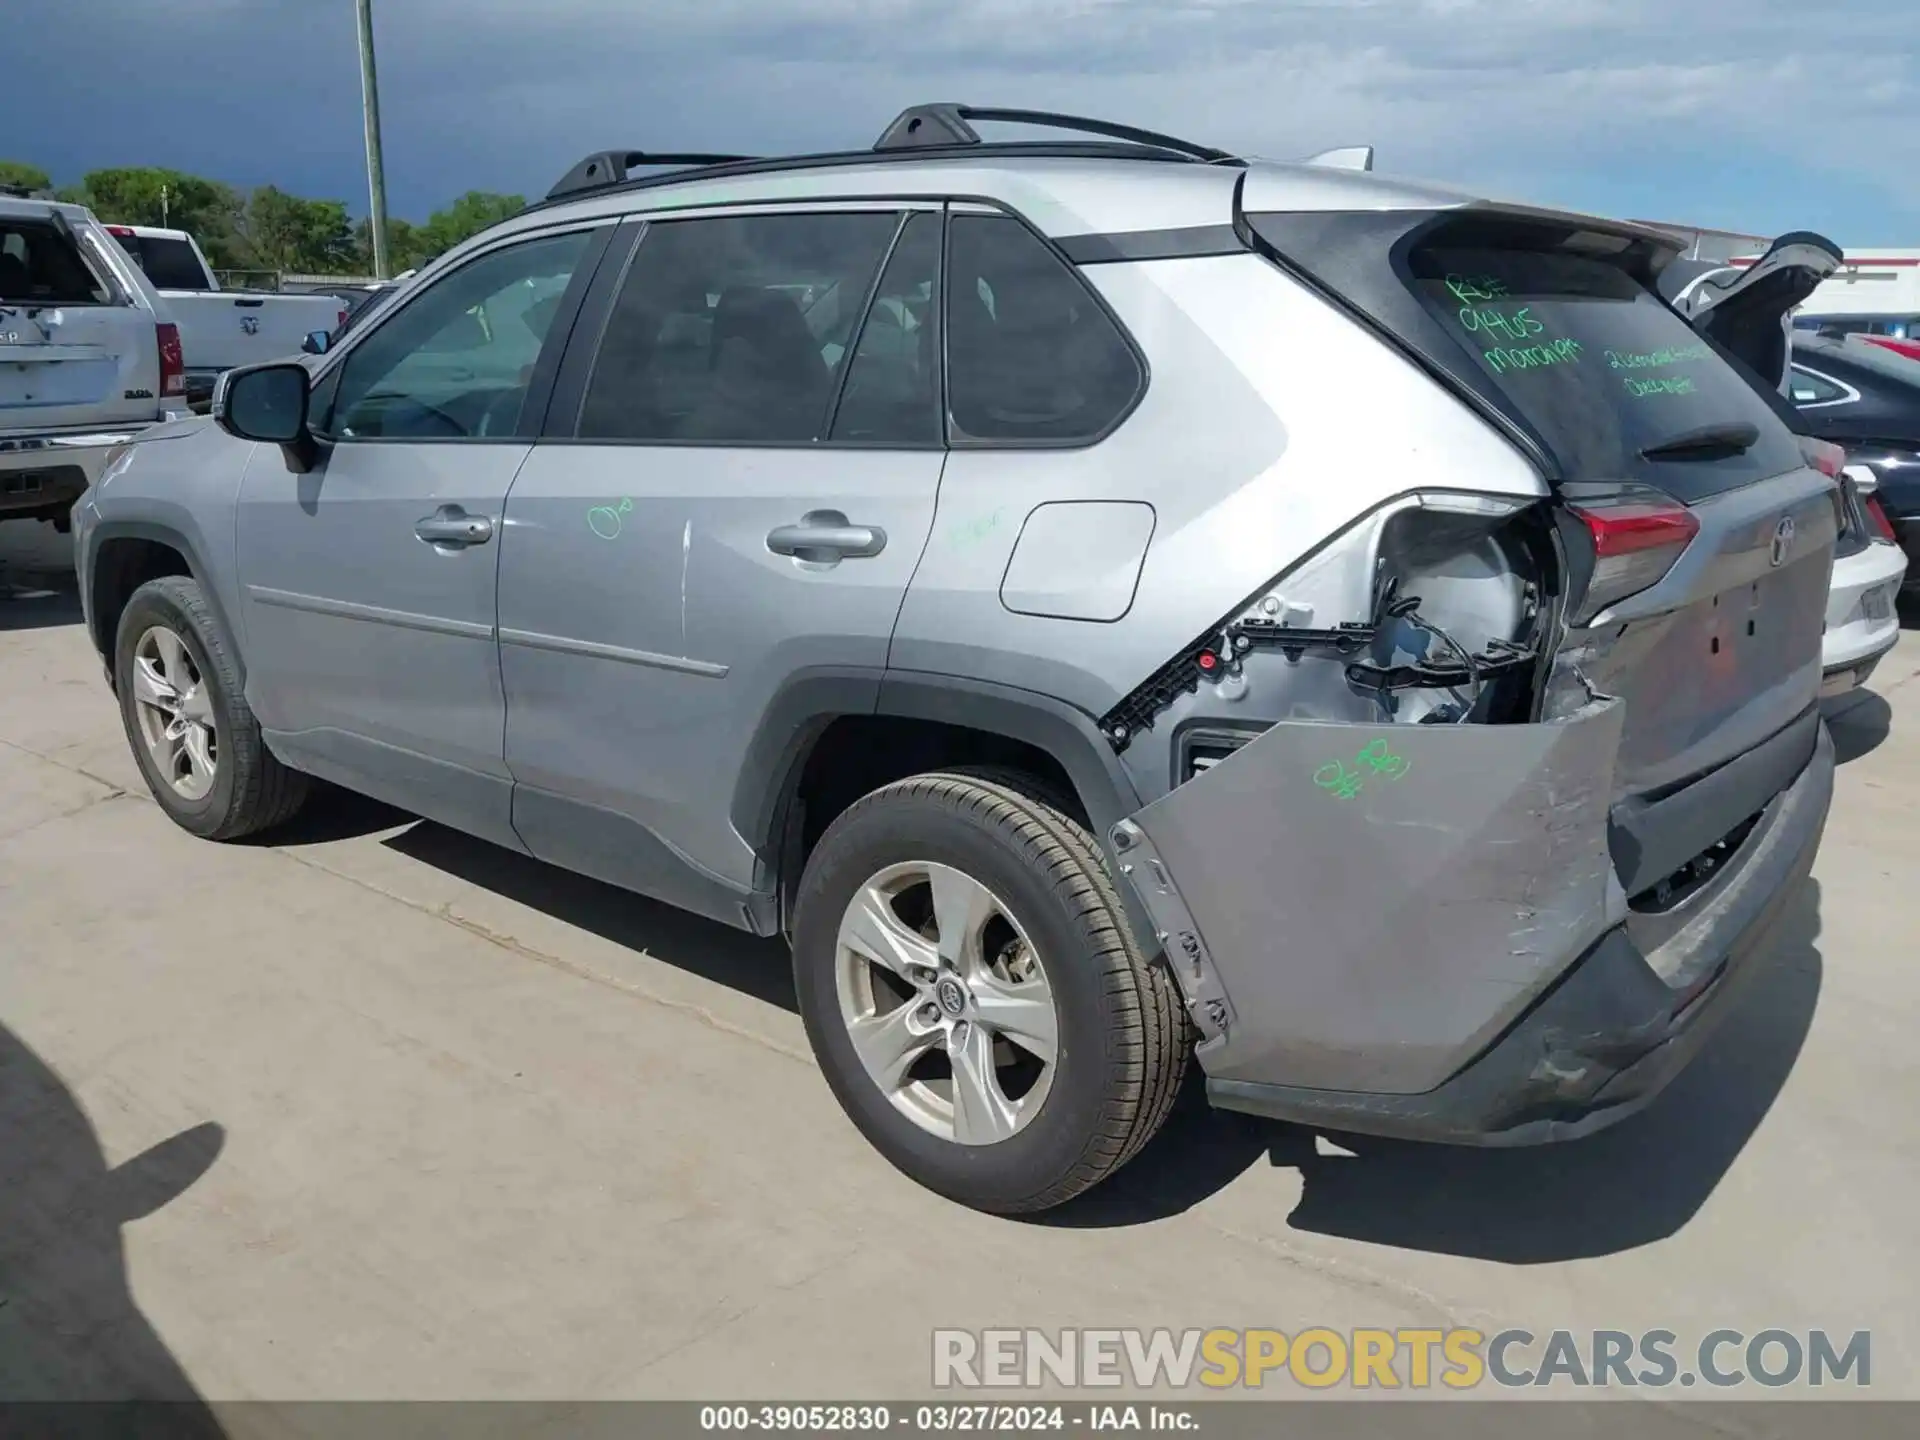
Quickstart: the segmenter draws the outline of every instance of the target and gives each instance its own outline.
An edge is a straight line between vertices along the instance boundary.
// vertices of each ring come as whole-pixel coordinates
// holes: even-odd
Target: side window
[[[1824,405],[1847,398],[1847,391],[1842,387],[1796,365],[1792,370],[1789,383],[1789,397],[1796,406]]]
[[[592,237],[580,231],[526,242],[489,253],[440,278],[373,329],[342,365],[327,428],[339,438],[463,439],[509,437],[515,434],[535,364],[572,276]]]
[[[922,212],[909,217],[883,273],[853,355],[831,431],[831,439],[903,446],[939,446],[942,439],[938,306],[942,219],[939,214]]]
[[[1145,379],[1137,355],[1078,275],[1022,224],[1005,216],[955,215],[950,222],[948,302],[948,398],[955,442],[1068,442],[1093,440],[1118,421],[1134,402]]]
[[[808,444],[820,437],[863,302],[899,223],[894,212],[738,216],[653,222],[641,239],[607,323],[581,411],[578,433],[584,439]]]

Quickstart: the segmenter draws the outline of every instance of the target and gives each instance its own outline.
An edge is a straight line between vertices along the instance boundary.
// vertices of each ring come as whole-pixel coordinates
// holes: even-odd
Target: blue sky
[[[1247,154],[1288,158],[1339,144],[1374,143],[1379,168],[1543,204],[1766,233],[1812,227],[1849,246],[1920,245],[1920,0],[1404,0],[374,0],[390,210],[415,219],[471,187],[538,195],[585,151],[622,146],[771,152],[866,145],[905,103],[941,99],[1079,111],[1161,128]],[[7,86],[0,94],[0,157],[37,162],[63,184],[100,165],[152,164],[365,205],[353,0],[6,0]]]

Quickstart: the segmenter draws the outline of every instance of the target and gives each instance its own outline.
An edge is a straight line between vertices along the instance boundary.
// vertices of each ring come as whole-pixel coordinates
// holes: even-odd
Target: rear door
[[[47,431],[152,420],[158,412],[158,336],[153,315],[132,302],[101,257],[89,256],[81,235],[57,213],[0,210],[0,431]]]
[[[938,205],[878,203],[668,219],[648,224],[596,323],[591,303],[558,383],[547,432],[512,487],[501,559],[499,623],[515,828],[536,855],[737,923],[759,858],[732,818],[736,795],[761,796],[753,755],[778,715],[778,696],[809,676],[837,674],[875,698],[897,614],[930,528],[943,465],[937,301],[943,218]]]

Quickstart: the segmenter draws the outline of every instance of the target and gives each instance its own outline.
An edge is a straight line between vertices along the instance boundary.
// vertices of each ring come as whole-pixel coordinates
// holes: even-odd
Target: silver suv
[[[1696,1047],[1814,856],[1831,795],[1833,753],[1815,705],[1836,493],[1725,346],[1695,333],[1652,287],[1678,242],[1635,225],[1497,204],[1334,166],[1256,163],[1129,127],[1043,114],[926,105],[902,114],[871,151],[767,160],[606,152],[583,160],[545,201],[446,255],[329,355],[232,373],[214,410],[134,444],[86,496],[77,523],[82,592],[135,752],[161,806],[192,833],[229,839],[288,819],[316,775],[521,852],[792,945],[799,1007],[826,1078],[853,1121],[901,1171],[963,1204],[1006,1213],[1054,1207],[1121,1167],[1156,1132],[1194,1055],[1213,1104],[1332,1130],[1511,1145],[1583,1135],[1646,1104]],[[986,143],[971,120],[1053,125],[1067,140]]]

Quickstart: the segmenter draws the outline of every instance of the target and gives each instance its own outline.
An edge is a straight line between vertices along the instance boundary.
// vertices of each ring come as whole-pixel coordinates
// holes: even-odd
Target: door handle
[[[766,544],[771,552],[813,563],[834,564],[845,558],[861,558],[879,555],[887,543],[886,531],[878,527],[851,524],[843,513],[831,509],[808,512],[799,523],[777,527],[767,535]]]
[[[493,521],[487,516],[469,514],[457,505],[446,505],[416,523],[415,532],[419,539],[434,545],[459,548],[486,543],[493,537]]]

